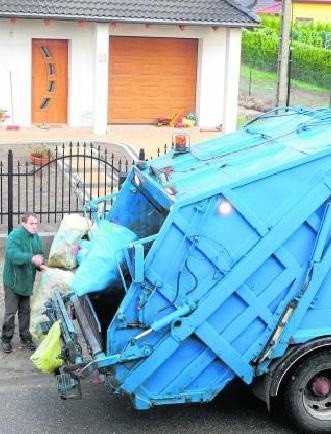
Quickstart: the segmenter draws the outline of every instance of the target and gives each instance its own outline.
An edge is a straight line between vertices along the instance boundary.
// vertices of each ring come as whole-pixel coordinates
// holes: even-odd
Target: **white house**
[[[24,126],[35,124],[66,124],[73,127],[86,126],[92,127],[94,132],[101,134],[106,132],[108,124],[123,123],[152,123],[159,117],[179,113],[196,112],[200,127],[212,127],[222,125],[223,131],[228,132],[235,130],[240,62],[241,28],[256,26],[258,20],[256,16],[235,3],[225,0],[183,0],[179,1],[153,0],[136,1],[132,0],[73,0],[69,1],[53,0],[0,1],[0,108],[7,109],[14,123]]]

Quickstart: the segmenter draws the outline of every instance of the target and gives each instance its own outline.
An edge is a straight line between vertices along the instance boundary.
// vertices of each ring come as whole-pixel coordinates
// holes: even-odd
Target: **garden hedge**
[[[315,30],[318,26],[302,26],[300,37],[292,40],[291,49],[291,55],[292,59],[291,68],[291,77],[302,81],[320,86],[330,90],[331,86],[331,50],[321,47],[321,39],[316,36],[321,34],[330,27],[331,32],[331,26],[326,25],[320,26],[322,30]],[[242,57],[243,63],[255,69],[273,72],[277,72],[277,65],[279,38],[279,32],[275,19],[263,19],[261,23],[267,26],[256,29],[243,31],[242,48]],[[306,40],[314,41],[316,43],[310,45],[301,41]],[[310,27],[310,40],[308,36]]]

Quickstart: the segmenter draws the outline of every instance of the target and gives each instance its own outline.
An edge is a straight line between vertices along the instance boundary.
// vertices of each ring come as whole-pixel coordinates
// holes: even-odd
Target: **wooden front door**
[[[68,80],[68,44],[67,40],[34,39],[32,41],[32,123],[67,123],[67,118]]]

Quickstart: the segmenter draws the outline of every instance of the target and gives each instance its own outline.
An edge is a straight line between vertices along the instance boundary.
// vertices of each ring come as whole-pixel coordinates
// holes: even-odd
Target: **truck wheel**
[[[293,370],[288,379],[284,391],[284,400],[285,408],[290,420],[302,432],[322,433],[331,432],[331,352],[323,352],[312,356],[306,359]]]

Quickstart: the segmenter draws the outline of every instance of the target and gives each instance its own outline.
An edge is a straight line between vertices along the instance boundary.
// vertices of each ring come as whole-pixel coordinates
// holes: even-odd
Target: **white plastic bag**
[[[68,214],[70,215],[65,215],[55,236],[51,247],[48,262],[48,266],[51,267],[63,268],[69,270],[71,270],[77,267],[77,258],[76,258],[79,247],[79,242],[84,235],[88,232],[89,228],[88,220],[84,217],[78,214]]]

